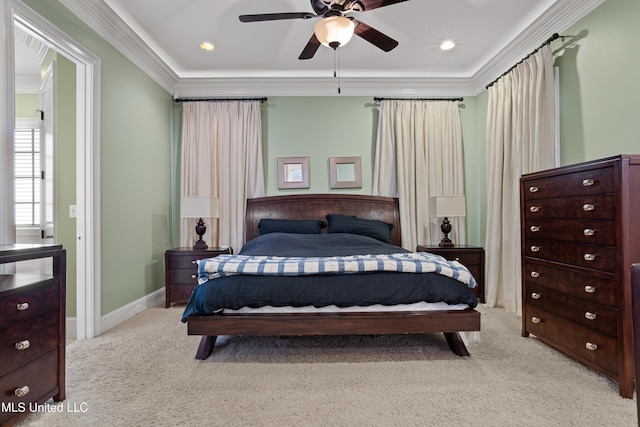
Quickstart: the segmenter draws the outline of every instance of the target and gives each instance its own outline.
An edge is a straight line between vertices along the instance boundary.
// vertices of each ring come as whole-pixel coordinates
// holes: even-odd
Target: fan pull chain
[[[334,78],[338,78],[338,92],[340,95],[341,91],[340,68],[340,54],[337,48],[334,48]]]

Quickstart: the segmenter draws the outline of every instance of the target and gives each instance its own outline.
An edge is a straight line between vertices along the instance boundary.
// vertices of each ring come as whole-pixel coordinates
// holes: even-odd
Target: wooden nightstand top
[[[188,253],[195,254],[199,253],[208,254],[214,253],[218,255],[221,254],[233,254],[233,250],[234,249],[230,248],[210,247],[206,249],[194,249],[191,247],[179,247],[167,250],[166,252],[177,253]]]
[[[469,249],[483,249],[483,247],[473,245],[461,244],[451,247],[440,247],[437,243],[432,245],[417,245],[416,251],[428,251],[432,250],[447,251],[453,251]]]

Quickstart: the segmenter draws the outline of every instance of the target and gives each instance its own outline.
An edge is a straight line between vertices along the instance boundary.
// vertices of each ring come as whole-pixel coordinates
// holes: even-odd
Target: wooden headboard
[[[348,215],[354,215],[360,218],[379,220],[393,224],[390,234],[391,243],[401,247],[401,231],[398,198],[351,194],[295,194],[297,195],[276,196],[248,199],[246,208],[245,225],[246,242],[260,235],[258,225],[260,220],[264,218],[277,219],[313,219],[326,221],[325,215],[333,213]],[[326,232],[327,228],[322,231]]]

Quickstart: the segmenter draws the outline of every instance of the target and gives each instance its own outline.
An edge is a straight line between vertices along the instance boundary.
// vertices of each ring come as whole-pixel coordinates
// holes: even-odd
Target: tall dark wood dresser
[[[633,398],[634,377],[631,282],[630,266],[640,260],[640,155],[621,155],[524,175],[521,178],[521,195],[523,314],[522,336],[533,334],[540,340],[589,367],[617,381],[621,397]]]
[[[2,408],[0,412],[0,425],[11,425],[27,415],[50,398],[57,402],[65,400],[65,350],[66,252],[61,245],[0,245],[0,312],[0,401]],[[17,269],[14,263],[39,259],[50,259],[52,272],[43,274],[33,273],[15,273]]]

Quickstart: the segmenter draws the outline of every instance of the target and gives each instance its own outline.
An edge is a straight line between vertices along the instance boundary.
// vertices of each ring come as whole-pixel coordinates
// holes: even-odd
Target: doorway
[[[76,216],[75,240],[76,244],[76,335],[78,339],[91,338],[100,334],[101,305],[100,300],[99,199],[99,175],[98,170],[99,136],[99,114],[100,62],[98,57],[93,54],[41,16],[17,0],[7,0],[7,14],[4,20],[7,52],[14,53],[14,29],[18,27],[74,63],[76,67],[76,208],[75,212]],[[7,71],[6,90],[9,100],[15,99],[15,74]],[[15,56],[11,54],[7,55],[7,70],[14,70]],[[14,119],[13,100],[8,111],[8,122],[13,127]],[[5,203],[3,207],[9,217],[14,218],[14,213],[8,213],[9,209],[13,209],[13,203],[8,208]],[[8,181],[13,183],[13,176],[9,176]],[[9,143],[13,142],[12,136]]]

